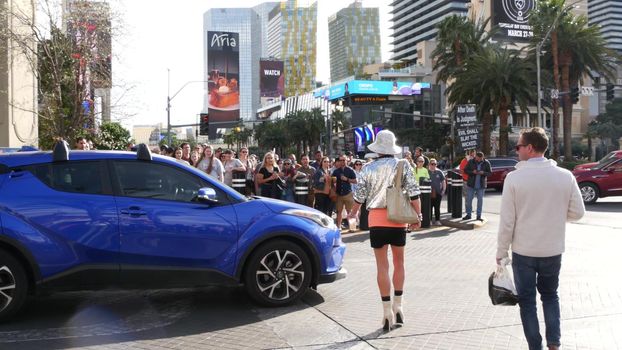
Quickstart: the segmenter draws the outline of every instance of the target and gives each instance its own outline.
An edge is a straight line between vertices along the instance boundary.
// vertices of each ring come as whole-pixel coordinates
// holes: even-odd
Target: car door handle
[[[121,214],[129,215],[133,217],[137,217],[139,216],[146,215],[146,212],[140,209],[140,207],[132,206],[130,208],[120,210]]]

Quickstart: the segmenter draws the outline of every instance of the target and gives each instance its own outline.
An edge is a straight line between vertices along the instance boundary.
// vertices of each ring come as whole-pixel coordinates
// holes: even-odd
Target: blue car
[[[68,151],[66,143],[58,143],[53,152],[21,152],[0,156],[0,319],[6,319],[19,310],[28,295],[43,291],[74,290],[94,290],[114,287],[139,289],[201,286],[217,284],[242,284],[253,299],[265,305],[278,306],[291,303],[299,298],[310,288],[345,277],[346,272],[342,265],[345,249],[339,230],[331,218],[318,211],[301,205],[258,197],[247,198],[196,169],[180,163],[172,158],[152,155],[146,146],[140,145],[136,153],[111,151]]]

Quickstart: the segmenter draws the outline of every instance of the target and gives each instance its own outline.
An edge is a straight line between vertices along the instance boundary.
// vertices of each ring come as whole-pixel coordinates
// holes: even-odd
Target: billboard
[[[330,87],[329,92],[329,99],[332,100],[353,94],[366,95],[417,95],[421,94],[421,89],[430,88],[430,83],[420,82],[414,83],[410,82],[384,81],[358,80],[353,80],[342,84],[338,84]]]
[[[239,33],[208,31],[207,40],[207,54],[208,58],[207,62],[208,80],[208,110],[210,123],[219,122],[234,122],[239,120],[240,114],[239,71]]]
[[[491,2],[492,24],[499,27],[499,32],[495,37],[502,40],[506,40],[520,42],[528,42],[533,35],[533,29],[528,22],[530,11],[535,9],[536,5],[536,0],[494,0]]]
[[[457,108],[456,119],[457,145],[459,150],[466,150],[477,149],[479,145],[479,130],[477,122],[476,105],[472,104],[468,104],[466,105],[458,105]]]
[[[284,94],[284,62],[276,60],[260,60],[260,88],[261,104],[266,105],[271,103],[280,101]]]

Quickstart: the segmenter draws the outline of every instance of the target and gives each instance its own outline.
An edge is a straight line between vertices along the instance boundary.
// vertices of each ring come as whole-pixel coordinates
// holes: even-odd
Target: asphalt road
[[[382,313],[375,281],[375,265],[366,232],[343,235],[348,247],[345,265],[350,272],[347,279],[320,286],[318,291],[309,291],[299,303],[283,308],[262,308],[252,303],[240,287],[167,290],[80,292],[54,294],[32,299],[23,312],[13,320],[0,324],[0,349],[55,349],[76,348],[99,349],[456,349],[526,349],[517,308],[492,306],[487,296],[486,279],[493,267],[500,193],[486,192],[484,208],[487,224],[479,229],[467,231],[438,227],[410,233],[406,251],[407,277],[405,300],[406,326],[387,333],[381,331],[380,320]],[[622,349],[622,283],[619,279],[619,248],[622,244],[622,198],[601,199],[589,208],[585,218],[578,223],[569,225],[560,286],[562,305],[562,341],[564,349]]]

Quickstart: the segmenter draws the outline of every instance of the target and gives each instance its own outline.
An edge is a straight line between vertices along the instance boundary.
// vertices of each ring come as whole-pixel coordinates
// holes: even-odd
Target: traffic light
[[[205,136],[209,135],[209,115],[206,113],[201,113],[200,116],[200,120],[199,135],[203,135]]]
[[[579,101],[579,88],[577,87],[572,87],[571,90],[570,95],[572,103],[575,104]]]
[[[606,87],[606,100],[609,101],[614,99],[614,88],[615,88],[614,84],[608,83]]]

